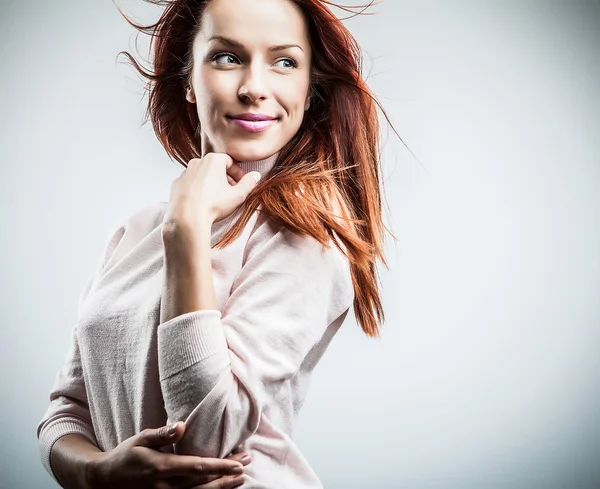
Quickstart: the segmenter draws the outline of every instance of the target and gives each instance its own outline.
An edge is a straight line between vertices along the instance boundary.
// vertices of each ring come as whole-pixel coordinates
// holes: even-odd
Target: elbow
[[[225,458],[257,431],[264,407],[255,394],[247,389],[234,374],[230,373],[222,378],[202,401],[186,416],[179,418],[185,422],[185,431],[181,439],[173,445],[175,453],[205,457],[218,458]]]

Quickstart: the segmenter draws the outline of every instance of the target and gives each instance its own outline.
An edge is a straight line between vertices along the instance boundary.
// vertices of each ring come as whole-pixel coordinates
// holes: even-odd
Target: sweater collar
[[[280,151],[277,151],[276,153],[264,159],[252,161],[236,161],[236,162],[246,174],[252,171],[258,171],[261,175],[263,177],[268,174],[268,173],[275,164]]]
[[[280,151],[279,151],[274,154],[264,159],[251,161],[235,161],[245,173],[253,171],[258,171],[264,178],[275,164]],[[212,248],[234,221],[243,208],[242,204],[226,218],[216,222],[212,226],[211,246]]]

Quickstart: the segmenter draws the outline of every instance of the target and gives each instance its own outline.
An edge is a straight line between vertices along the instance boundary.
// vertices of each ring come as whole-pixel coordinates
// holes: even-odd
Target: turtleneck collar
[[[245,173],[253,171],[258,171],[262,177],[266,176],[267,174],[275,164],[280,151],[264,159],[252,161],[235,161]],[[215,245],[216,243],[235,220],[242,209],[244,205],[241,205],[226,218],[213,223],[212,228],[211,247]]]
[[[262,178],[268,173],[275,164],[280,151],[279,151],[274,154],[264,159],[252,161],[238,161],[236,162],[242,169],[246,174],[252,171],[258,171],[261,175]]]
[[[268,173],[274,166],[280,151],[264,159],[252,161],[235,161],[245,173],[253,171],[258,171],[262,177],[266,176]],[[242,205],[227,217],[212,224],[211,241],[211,246],[212,248],[232,223],[244,205]],[[168,202],[161,201],[164,216]]]

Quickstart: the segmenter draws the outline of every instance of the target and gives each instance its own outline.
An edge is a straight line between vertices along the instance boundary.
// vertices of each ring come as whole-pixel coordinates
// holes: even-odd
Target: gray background
[[[370,10],[379,14],[345,21],[365,51],[365,74],[417,162],[391,131],[387,131],[384,161],[387,198],[386,220],[399,240],[387,243],[390,270],[380,267],[387,320],[381,340],[367,339],[350,317],[316,371],[297,429],[297,441],[327,488],[485,489],[600,488],[600,354],[600,93],[600,8],[598,2],[408,2],[389,0]],[[134,32],[109,0],[3,1],[0,13],[0,181],[2,236],[0,248],[2,401],[1,410],[0,486],[8,488],[55,488],[39,461],[35,428],[47,406],[49,391],[67,350],[79,292],[96,265],[109,229],[124,217],[153,201],[168,200],[170,184],[183,168],[169,160],[147,124],[140,128],[144,105],[141,81],[129,66],[114,62],[120,49],[136,53]],[[160,11],[138,0],[118,2],[138,21],[154,21]],[[140,54],[147,56],[147,37],[140,36]]]

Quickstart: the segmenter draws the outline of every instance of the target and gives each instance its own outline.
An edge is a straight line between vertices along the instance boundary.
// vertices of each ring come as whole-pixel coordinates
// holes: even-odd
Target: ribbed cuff
[[[76,418],[61,418],[47,426],[40,434],[38,441],[41,460],[44,467],[53,478],[58,481],[51,467],[50,460],[51,449],[54,443],[61,437],[68,434],[81,434],[90,440],[94,445],[99,446],[93,432],[85,422]]]
[[[227,352],[228,347],[221,320],[221,312],[217,310],[201,310],[182,314],[158,326],[158,353],[159,375],[161,381],[214,354],[221,352]]]

